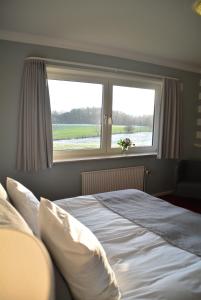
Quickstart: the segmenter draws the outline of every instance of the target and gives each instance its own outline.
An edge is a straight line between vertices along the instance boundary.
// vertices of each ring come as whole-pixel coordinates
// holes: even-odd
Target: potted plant
[[[134,146],[136,145],[131,142],[130,138],[124,138],[126,139],[121,139],[116,143],[120,146],[121,146],[123,152],[127,151],[129,148],[129,147]]]

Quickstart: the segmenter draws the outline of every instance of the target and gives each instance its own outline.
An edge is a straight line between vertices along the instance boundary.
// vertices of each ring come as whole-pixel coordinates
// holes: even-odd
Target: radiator
[[[138,167],[133,167],[113,169],[85,172],[81,173],[82,179],[82,195],[86,195],[104,192],[112,191],[116,190],[133,188],[135,189],[144,190],[144,174],[145,170],[144,166],[136,166]]]

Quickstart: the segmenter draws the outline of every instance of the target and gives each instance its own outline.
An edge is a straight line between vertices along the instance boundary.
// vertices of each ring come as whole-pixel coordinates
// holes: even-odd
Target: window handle
[[[108,125],[112,125],[112,117],[111,114],[108,118]]]
[[[107,125],[107,121],[108,119],[107,114],[104,114],[104,124]]]
[[[104,114],[104,124],[107,125],[112,125],[112,116],[111,115],[109,116],[106,114]]]

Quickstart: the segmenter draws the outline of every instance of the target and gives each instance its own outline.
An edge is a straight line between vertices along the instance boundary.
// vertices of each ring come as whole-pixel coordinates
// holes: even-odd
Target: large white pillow
[[[20,183],[17,181],[11,178],[7,177],[7,190],[11,200],[16,209],[17,209],[26,221],[36,235],[38,235],[38,216],[39,202],[37,198],[33,195],[33,193]]]
[[[5,200],[9,201],[8,195],[6,191],[2,185],[1,184],[0,182],[0,198]]]
[[[39,213],[39,224],[41,236],[61,272],[68,283],[75,300],[115,300],[120,299],[120,293],[116,281],[115,275],[109,264],[104,250],[100,243],[92,232],[75,218],[65,211],[53,203],[41,197]]]
[[[0,228],[11,228],[19,230],[27,233],[33,235],[32,231],[31,230],[25,221],[22,217],[12,205],[5,199],[0,198]]]

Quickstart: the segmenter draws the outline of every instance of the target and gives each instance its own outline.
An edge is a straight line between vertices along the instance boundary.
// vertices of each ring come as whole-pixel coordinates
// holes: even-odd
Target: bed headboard
[[[0,228],[0,235],[0,277],[1,286],[0,291],[0,299],[9,300],[11,299],[20,300],[30,299],[35,300],[54,300],[54,286],[52,264],[48,253],[41,241],[40,241],[35,237],[26,233],[14,229],[6,228]]]

